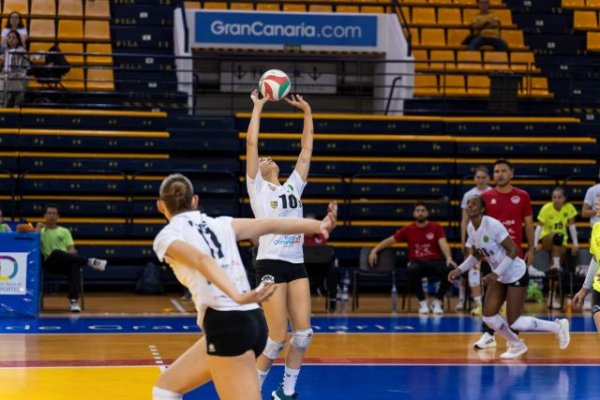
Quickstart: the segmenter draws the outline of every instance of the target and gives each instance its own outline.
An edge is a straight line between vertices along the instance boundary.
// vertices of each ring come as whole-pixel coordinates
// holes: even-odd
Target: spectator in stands
[[[496,188],[480,194],[486,205],[486,215],[498,220],[504,225],[517,247],[519,257],[523,257],[527,265],[530,276],[536,276],[536,270],[532,267],[535,250],[533,218],[530,197],[526,191],[512,186],[512,180],[514,176],[514,169],[512,163],[506,159],[502,158],[495,161],[493,171]],[[484,333],[474,345],[476,349],[495,348],[496,344],[493,331],[484,324],[482,326]],[[525,224],[525,232],[528,244],[528,250],[524,257],[522,252],[523,226]],[[481,277],[482,279],[492,271],[486,265],[482,263]]]
[[[600,183],[599,183],[592,186],[587,190],[584,198],[583,205],[581,213],[582,217],[586,218],[590,218],[590,226],[593,227],[595,223],[600,222],[600,218],[595,207],[595,200],[600,194]],[[592,297],[591,293],[588,293],[583,304],[583,310],[587,311],[591,310],[592,304]],[[600,177],[600,170],[599,172],[599,179]]]
[[[14,11],[10,13],[5,26],[1,32],[0,45],[6,45],[7,43],[8,33],[11,31],[16,31],[21,39],[21,43],[25,46],[27,42],[28,36],[27,30],[24,26],[21,16],[18,12]]]
[[[90,258],[85,258],[78,255],[74,243],[71,233],[68,229],[58,225],[59,213],[58,205],[53,204],[46,205],[44,217],[45,222],[38,223],[35,230],[41,233],[41,242],[43,259],[42,264],[43,269],[50,272],[64,274],[69,277],[69,304],[71,312],[81,312],[81,307],[79,301],[80,291],[81,267],[88,266],[97,271],[104,271],[106,267],[107,261],[102,259]]]
[[[7,34],[7,43],[0,58],[4,65],[3,72],[5,79],[4,98],[2,104],[5,107],[19,107],[23,102],[28,83],[27,76],[29,65],[29,61],[24,47],[20,37],[17,31],[13,30]]]
[[[573,244],[571,251],[574,257],[578,250],[578,244],[577,231],[575,223],[576,209],[572,204],[566,202],[565,190],[561,187],[556,187],[552,194],[552,201],[544,205],[541,209],[538,215],[538,223],[534,235],[538,250],[544,249],[551,253],[552,261],[549,270],[551,274],[555,275],[560,273],[561,269],[561,263],[564,259],[568,239],[567,228],[569,230]],[[561,303],[557,296],[554,296],[552,303],[547,306],[552,309],[561,309]],[[556,293],[556,288],[558,285],[558,280],[554,279],[550,281],[550,290]]]
[[[467,201],[475,195],[479,195],[492,189],[489,185],[490,177],[488,167],[481,165],[474,168],[474,179],[476,186],[471,189],[464,194],[461,203],[462,214],[461,225],[461,247],[464,257],[468,256],[469,252],[465,245],[467,233],[467,227],[469,219],[466,209]],[[468,281],[474,302],[473,310],[471,310],[472,314],[477,316],[481,315],[482,310],[480,278],[480,261],[473,268],[469,270]],[[456,310],[464,310],[465,302],[465,279],[461,278],[459,289],[459,299]]]
[[[12,230],[8,224],[4,223],[4,220],[2,211],[0,208],[0,233],[11,232]]]
[[[471,33],[464,43],[468,45],[469,50],[477,50],[481,47],[487,45],[491,46],[498,51],[508,51],[508,47],[506,42],[500,38],[500,32],[501,22],[495,14],[489,11],[489,0],[479,0],[480,13],[476,15],[471,27]]]
[[[426,204],[419,202],[414,205],[413,217],[415,221],[411,224],[400,229],[391,236],[378,243],[371,251],[369,255],[369,263],[372,267],[377,263],[378,253],[382,250],[391,246],[397,242],[407,242],[409,251],[409,260],[407,273],[410,287],[419,301],[419,314],[428,314],[429,310],[421,282],[424,277],[440,281],[440,285],[435,299],[431,305],[431,311],[435,314],[443,314],[443,298],[450,286],[450,282],[446,279],[450,269],[458,267],[452,258],[450,249],[443,228],[437,223],[428,220],[429,213]],[[443,253],[445,261],[441,259]]]

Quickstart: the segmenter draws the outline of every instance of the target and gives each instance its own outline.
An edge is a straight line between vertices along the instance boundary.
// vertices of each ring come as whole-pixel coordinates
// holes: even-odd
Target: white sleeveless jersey
[[[287,217],[302,218],[303,212],[301,196],[306,184],[295,169],[283,185],[275,185],[264,180],[259,170],[254,180],[247,176],[247,188],[250,199],[251,207],[256,218],[283,218]],[[303,234],[281,235],[268,234],[260,237],[257,260],[281,260],[293,263],[303,263],[304,259],[302,249],[304,238]]]
[[[510,235],[504,225],[494,218],[487,216],[483,216],[481,224],[476,231],[471,222],[469,222],[467,229],[468,236],[467,245],[475,247],[477,252],[485,258],[494,272],[498,266],[506,256],[506,251],[501,244],[504,239]],[[525,262],[520,257],[516,257],[511,265],[503,274],[498,277],[498,281],[504,283],[512,283],[520,279],[524,274],[526,270]]]
[[[155,253],[161,261],[165,260],[172,268],[177,279],[190,290],[198,315],[198,324],[202,325],[205,311],[209,307],[220,311],[243,310],[250,310],[258,308],[258,304],[239,305],[209,281],[196,269],[180,263],[166,256],[167,249],[176,240],[186,242],[200,251],[213,257],[228,276],[238,291],[244,293],[251,290],[243,263],[240,256],[234,231],[231,224],[233,218],[227,217],[212,218],[196,210],[175,215],[171,220],[168,225],[163,228],[155,238],[153,246]]]

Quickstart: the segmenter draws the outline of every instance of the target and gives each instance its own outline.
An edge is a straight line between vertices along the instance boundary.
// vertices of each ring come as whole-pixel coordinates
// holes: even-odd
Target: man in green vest
[[[58,225],[59,213],[58,205],[50,204],[46,206],[44,217],[45,222],[37,224],[36,228],[41,234],[41,241],[43,261],[42,262],[42,268],[47,271],[54,273],[58,273],[67,275],[69,279],[69,306],[71,312],[80,312],[81,308],[79,300],[81,290],[80,286],[81,276],[81,267],[87,266],[99,271],[104,271],[106,267],[107,261],[101,259],[80,257],[77,253],[71,233],[67,228]]]

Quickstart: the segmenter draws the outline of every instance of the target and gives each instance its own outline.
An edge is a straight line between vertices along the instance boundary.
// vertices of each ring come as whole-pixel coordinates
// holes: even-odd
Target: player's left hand
[[[320,228],[322,236],[327,239],[329,238],[329,234],[335,227],[337,223],[337,217],[338,207],[336,202],[331,202],[328,206],[328,212],[325,218],[321,221]]]
[[[311,112],[311,108],[308,102],[305,101],[301,95],[297,94],[293,94],[283,99],[289,104],[303,111],[304,113]]]
[[[534,248],[530,248],[525,255],[524,259],[526,263],[526,265],[533,265],[534,261],[535,254],[535,250]]]
[[[454,260],[450,257],[449,256],[446,260],[446,265],[447,267],[456,268],[458,267],[457,263],[453,261]]]

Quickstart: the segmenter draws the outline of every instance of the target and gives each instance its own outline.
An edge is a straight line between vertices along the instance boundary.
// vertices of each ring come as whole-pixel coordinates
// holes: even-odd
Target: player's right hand
[[[581,288],[576,294],[573,298],[572,302],[573,306],[573,307],[578,308],[583,306],[584,300],[588,293],[588,290],[584,288]]]
[[[256,105],[262,106],[269,101],[268,97],[265,96],[261,98],[257,89],[255,89],[251,92],[250,97],[256,107]]]
[[[274,283],[265,283],[259,291],[251,290],[245,293],[235,296],[232,300],[239,304],[244,304],[259,303],[268,299],[275,291],[277,287]]]
[[[448,275],[448,280],[449,282],[453,282],[456,279],[462,275],[462,271],[460,269],[456,268],[452,270],[451,270]]]

